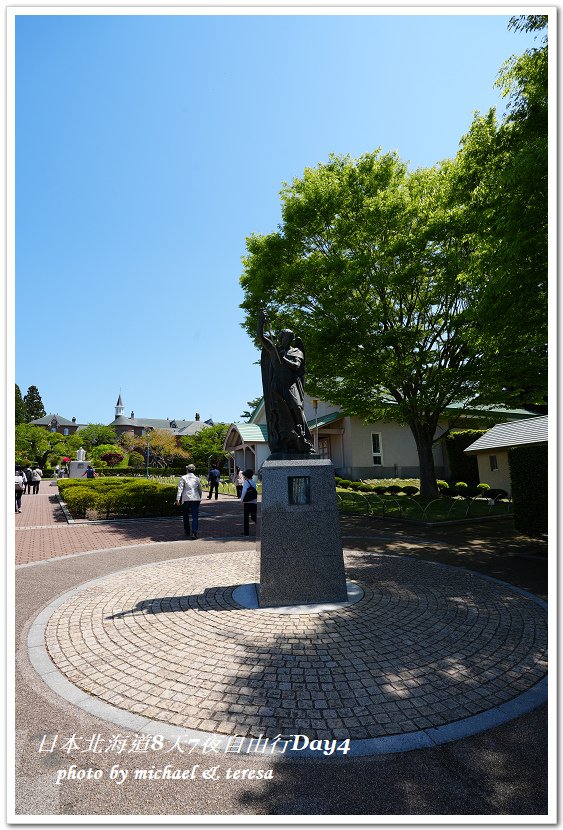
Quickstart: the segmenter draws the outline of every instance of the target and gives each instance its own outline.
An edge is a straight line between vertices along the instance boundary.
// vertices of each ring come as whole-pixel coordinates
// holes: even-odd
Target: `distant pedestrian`
[[[253,477],[254,473],[252,469],[248,469],[244,471],[244,482],[240,499],[243,504],[244,512],[244,531],[243,535],[250,536],[249,527],[249,518],[256,524],[257,518],[257,490],[253,481]]]
[[[191,464],[186,467],[187,473],[179,479],[176,500],[176,506],[182,505],[184,530],[186,536],[190,538],[190,512],[192,521],[191,534],[191,539],[198,539],[197,534],[199,523],[199,512],[200,502],[202,498],[202,488],[200,479],[195,474],[195,466]]]
[[[209,488],[209,492],[208,499],[212,499],[213,490],[215,490],[215,499],[218,500],[218,489],[220,477],[220,472],[215,462],[213,462],[212,466],[208,473]]]
[[[95,471],[91,465],[88,465],[87,469],[86,470],[82,475],[82,477],[86,476],[88,480],[89,479],[92,479],[96,477],[96,475]]]
[[[236,488],[237,498],[241,498],[244,481],[244,476],[240,468],[237,466],[233,477],[233,481]]]
[[[32,474],[33,494],[39,494],[39,486],[42,479],[42,471],[38,466],[33,469]]]
[[[26,487],[25,491],[27,494],[31,494],[33,485],[32,478],[32,469],[29,465],[23,470],[26,480]]]
[[[23,470],[17,467],[15,469],[15,513],[22,513],[21,506],[21,502],[22,496],[25,491],[26,481],[26,477]]]

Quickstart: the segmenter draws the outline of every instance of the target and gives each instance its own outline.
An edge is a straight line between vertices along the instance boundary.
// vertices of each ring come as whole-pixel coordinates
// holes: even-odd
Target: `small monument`
[[[76,451],[76,461],[69,461],[69,478],[81,478],[87,468],[88,464],[85,460],[86,453],[82,446]]]
[[[268,607],[348,601],[333,465],[315,452],[303,408],[304,393],[305,355],[303,343],[291,330],[285,329],[279,332],[276,345],[273,338],[265,334],[266,315],[260,312],[257,336],[262,345],[261,368],[270,449],[271,454],[262,467],[262,515],[260,541],[260,568],[259,607]]]

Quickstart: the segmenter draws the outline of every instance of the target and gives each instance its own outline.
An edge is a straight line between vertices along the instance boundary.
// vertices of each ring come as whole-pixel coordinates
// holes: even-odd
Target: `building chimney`
[[[195,414],[195,420],[198,421],[200,420],[200,414],[201,413],[197,412]]]
[[[72,418],[72,422],[73,424],[76,423],[76,418],[74,415]]]
[[[130,419],[134,419],[135,415],[134,417],[134,411],[131,411]]]

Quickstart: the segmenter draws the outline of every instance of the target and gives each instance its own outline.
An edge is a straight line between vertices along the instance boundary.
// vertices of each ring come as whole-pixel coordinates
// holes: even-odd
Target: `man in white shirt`
[[[192,526],[191,539],[197,539],[197,534],[199,522],[199,508],[202,495],[202,489],[200,480],[195,474],[195,466],[191,464],[187,466],[187,473],[179,479],[176,501],[176,505],[182,505],[184,529],[186,537],[190,538],[190,512],[192,517]]]

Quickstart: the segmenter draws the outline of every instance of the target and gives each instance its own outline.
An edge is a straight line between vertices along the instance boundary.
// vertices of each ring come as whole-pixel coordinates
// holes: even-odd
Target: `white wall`
[[[504,489],[511,495],[511,484],[510,471],[508,459],[508,452],[505,450],[498,450],[492,449],[477,455],[480,483],[485,483],[490,485],[490,487]],[[490,468],[490,456],[496,456],[498,469],[493,472]]]

